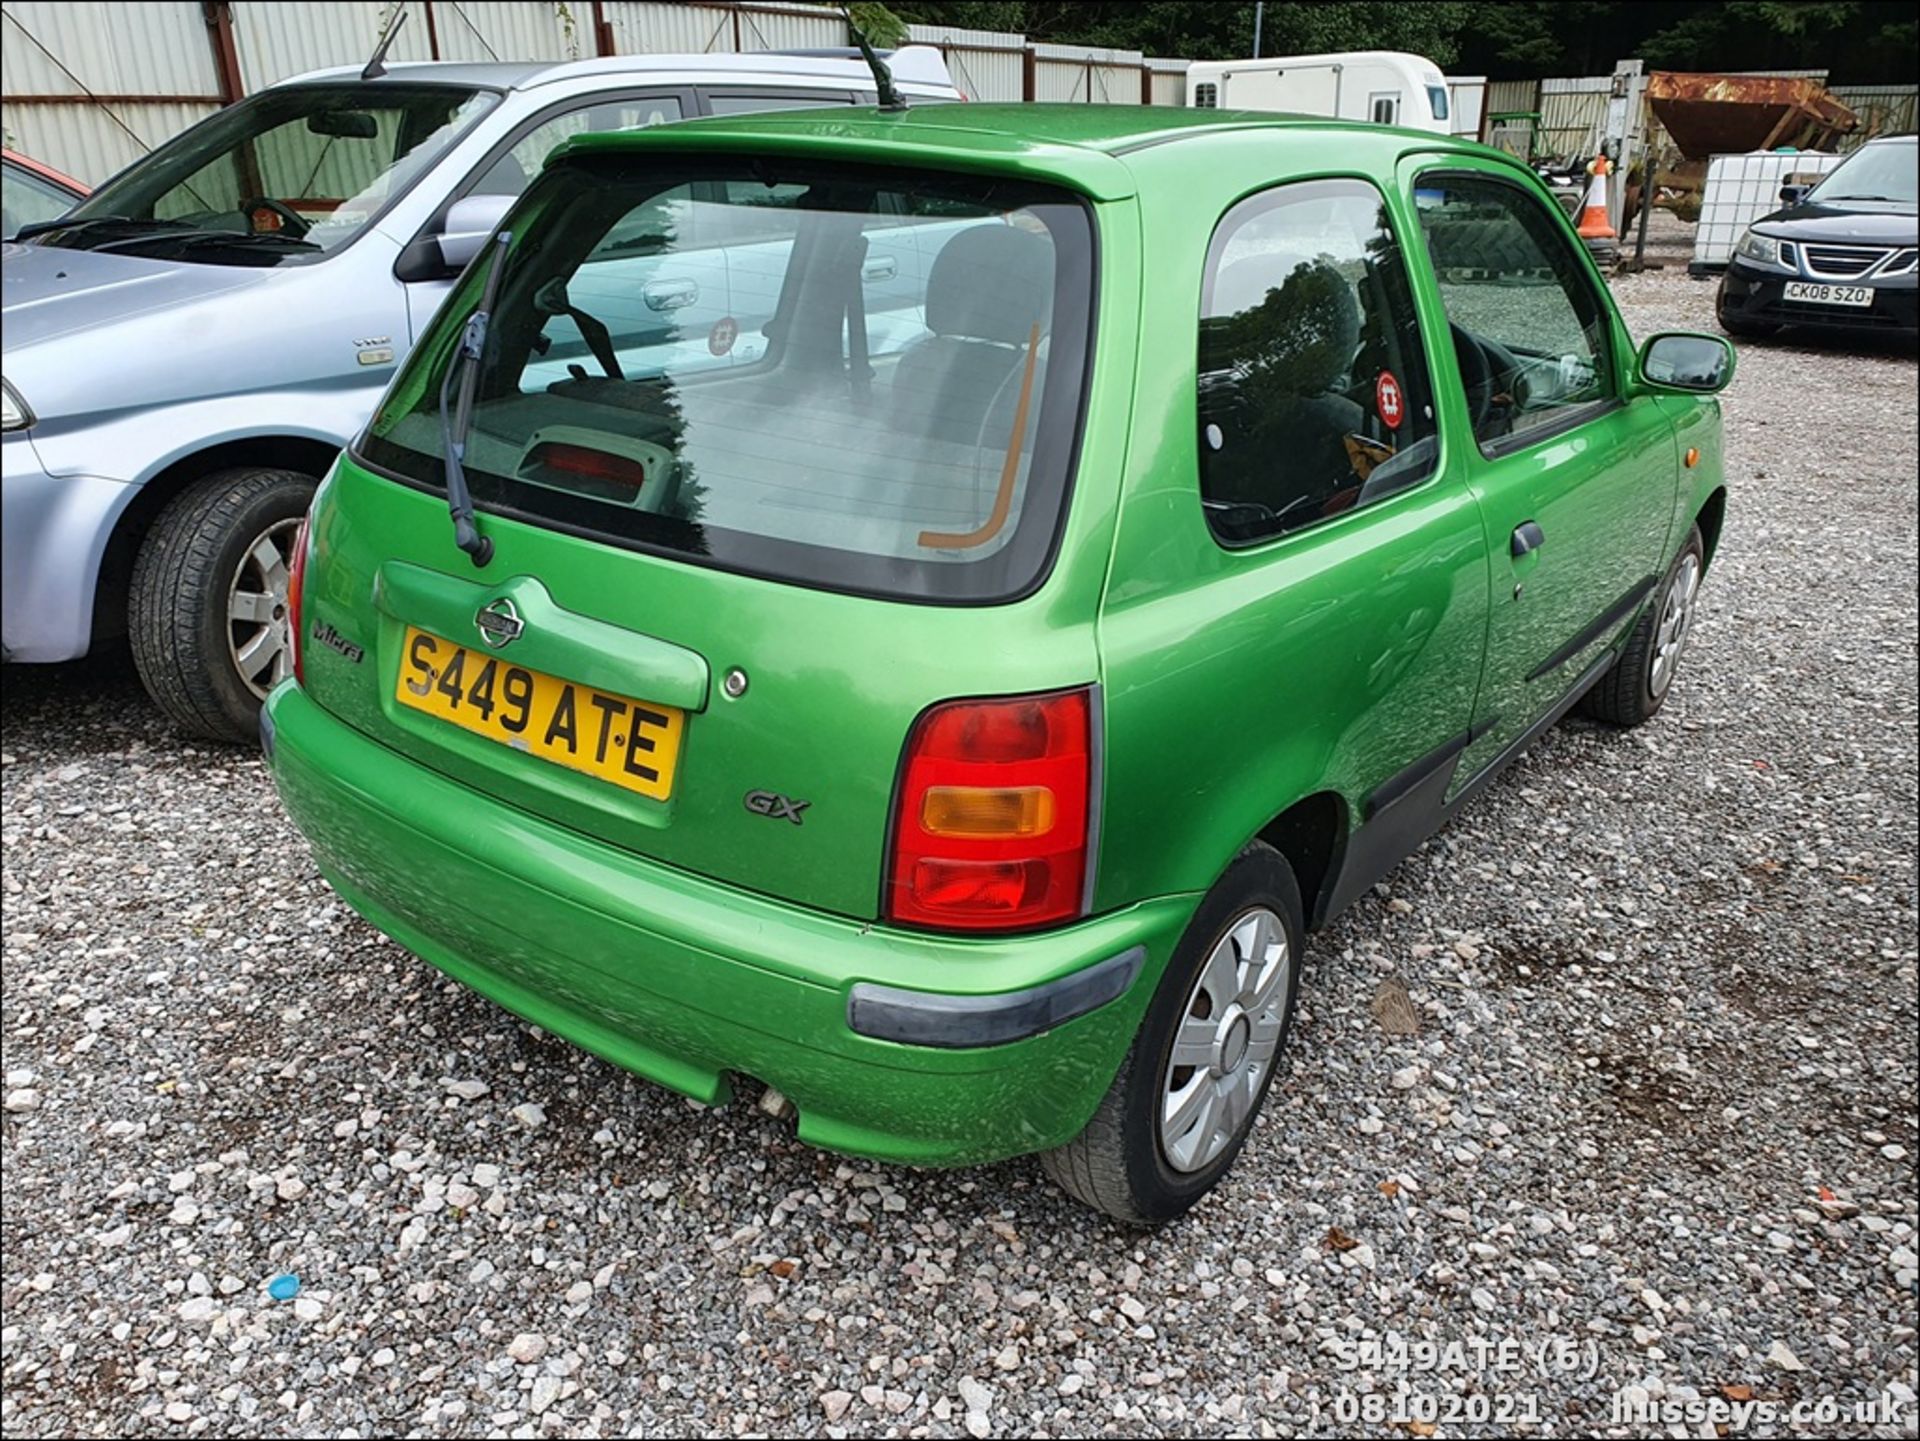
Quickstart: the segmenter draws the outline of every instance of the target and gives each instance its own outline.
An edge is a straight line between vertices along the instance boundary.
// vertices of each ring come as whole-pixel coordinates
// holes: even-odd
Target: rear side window
[[[1437,451],[1431,394],[1403,257],[1377,190],[1360,180],[1328,180],[1283,186],[1242,201],[1222,219],[1211,242],[1203,288],[1199,343],[1199,467],[1201,495],[1209,525],[1222,544],[1243,545],[1278,536],[1385,498],[1426,478],[1433,470]]]
[[[556,163],[536,184],[507,226],[515,235],[481,367],[465,467],[479,508],[601,540],[815,586],[934,601],[985,602],[1024,593],[1043,576],[1064,507],[1077,435],[1092,303],[1093,235],[1087,207],[1065,192],[1024,182],[717,157],[696,163],[607,156]],[[469,275],[371,424],[361,453],[370,464],[417,485],[444,487],[440,392],[454,336],[478,298],[479,274]]]

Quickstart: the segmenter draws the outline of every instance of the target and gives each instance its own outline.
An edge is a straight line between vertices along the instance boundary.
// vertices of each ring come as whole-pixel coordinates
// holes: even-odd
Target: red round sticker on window
[[[738,322],[729,315],[716,322],[710,332],[708,343],[710,352],[716,356],[723,356],[729,353],[736,341],[738,333]]]
[[[1382,372],[1376,383],[1376,404],[1377,412],[1382,423],[1390,429],[1399,429],[1404,417],[1404,400],[1400,384],[1391,372]]]

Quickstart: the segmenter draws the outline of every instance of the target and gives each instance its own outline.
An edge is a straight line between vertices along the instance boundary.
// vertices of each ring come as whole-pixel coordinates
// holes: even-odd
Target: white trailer
[[[1437,65],[1423,57],[1405,52],[1359,51],[1346,53],[1192,63],[1187,72],[1187,103],[1190,107],[1242,109],[1302,114],[1409,127],[1446,135],[1451,132],[1448,84]]]

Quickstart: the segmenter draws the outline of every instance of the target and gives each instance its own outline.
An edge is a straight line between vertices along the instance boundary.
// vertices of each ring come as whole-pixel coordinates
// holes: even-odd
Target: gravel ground
[[[1358,1407],[1486,1399],[1509,1424],[1442,1424],[1439,1433],[1648,1434],[1610,1419],[1623,1386],[1660,1398],[1903,1400],[1894,1425],[1778,1424],[1772,1434],[1916,1434],[1916,374],[1911,352],[1785,343],[1747,347],[1727,403],[1733,515],[1679,690],[1658,722],[1629,737],[1571,722],[1312,947],[1295,1038],[1257,1134],[1229,1182],[1182,1224],[1147,1238],[1105,1223],[1053,1193],[1030,1160],[956,1174],[885,1170],[808,1151],[747,1106],[707,1113],[520,1024],[378,937],[326,893],[252,755],[188,749],[162,729],[121,660],[7,674],[4,707],[4,1423],[7,1434],[308,1434],[1434,1434],[1353,1421]],[[1688,280],[1663,228],[1670,269],[1619,282],[1634,330],[1711,325],[1711,287]],[[1360,1348],[1389,1335],[1463,1345],[1408,1373]],[[271,1299],[269,1279],[299,1275],[298,1299]]]

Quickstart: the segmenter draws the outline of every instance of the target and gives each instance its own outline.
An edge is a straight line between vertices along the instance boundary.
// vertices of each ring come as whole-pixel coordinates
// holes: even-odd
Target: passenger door
[[[1225,863],[1220,840],[1242,842],[1303,798],[1342,797],[1338,820],[1350,828],[1334,907],[1369,885],[1439,824],[1442,799],[1471,722],[1487,629],[1485,545],[1479,509],[1452,457],[1460,442],[1440,428],[1429,379],[1433,348],[1414,303],[1409,251],[1419,245],[1371,183],[1353,178],[1289,182],[1234,202],[1219,221],[1203,261],[1197,338],[1188,329],[1191,306],[1146,306],[1135,444],[1160,447],[1123,506],[1100,630],[1108,706],[1108,837],[1101,861],[1102,893],[1115,900],[1154,884],[1205,889]],[[1173,359],[1197,340],[1197,366],[1183,378]]]
[[[664,124],[695,113],[691,92],[664,90],[611,95],[604,93],[575,97],[529,119],[498,145],[473,169],[464,183],[450,192],[425,231],[435,235],[453,203],[471,196],[519,197],[555,147],[574,135]],[[453,284],[453,277],[409,281],[405,286],[411,334],[418,337]]]
[[[1629,397],[1627,338],[1597,277],[1557,208],[1499,164],[1438,157],[1408,167],[1430,270],[1450,329],[1453,355],[1442,390],[1468,445],[1468,474],[1486,529],[1492,606],[1486,664],[1474,715],[1474,739],[1453,781],[1456,792],[1527,733],[1553,716],[1651,594],[1666,551],[1678,484],[1671,425],[1653,399]]]

